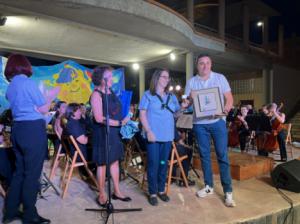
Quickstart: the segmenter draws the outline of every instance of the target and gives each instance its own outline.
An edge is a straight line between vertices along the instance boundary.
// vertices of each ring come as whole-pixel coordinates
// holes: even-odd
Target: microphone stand
[[[108,223],[109,218],[111,214],[125,212],[143,211],[142,210],[142,208],[119,209],[114,208],[113,203],[112,205],[111,186],[111,181],[110,164],[110,160],[109,156],[110,152],[110,140],[109,136],[110,132],[109,120],[108,105],[108,89],[107,80],[108,79],[104,78],[105,84],[105,89],[104,100],[106,116],[105,126],[106,130],[105,137],[105,147],[106,167],[106,171],[108,183],[107,189],[108,197],[108,201],[105,208],[101,209],[85,209],[86,211],[105,212],[106,212],[106,216],[102,216],[105,218],[104,224]],[[114,220],[112,215],[113,224]]]

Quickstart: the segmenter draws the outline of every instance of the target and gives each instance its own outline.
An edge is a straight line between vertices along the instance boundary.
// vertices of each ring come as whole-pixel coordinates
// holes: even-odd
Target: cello
[[[239,146],[239,135],[238,131],[240,126],[241,126],[241,122],[237,117],[237,116],[239,112],[239,106],[235,108],[234,107],[231,117],[234,119],[230,121],[228,127],[228,146],[231,147],[235,147]]]
[[[269,105],[268,106],[268,113],[267,115],[270,119],[272,130],[271,132],[266,132],[259,136],[258,135],[257,142],[257,146],[258,150],[263,150],[267,152],[272,152],[279,149],[279,145],[277,140],[277,136],[279,132],[283,129],[283,122],[278,119],[273,111],[274,107],[276,112],[276,113],[281,115],[280,111],[283,106],[282,102],[278,108],[275,108],[278,106],[274,103],[273,103]]]

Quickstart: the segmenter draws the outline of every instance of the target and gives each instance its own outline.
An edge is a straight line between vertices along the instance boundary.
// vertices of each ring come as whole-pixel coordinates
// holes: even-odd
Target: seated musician
[[[5,191],[6,190],[7,190],[11,182],[15,165],[15,156],[13,151],[9,145],[9,138],[5,132],[5,127],[4,125],[0,123],[0,172],[0,181]]]
[[[269,116],[271,121],[274,134],[275,135],[277,135],[277,139],[279,146],[280,151],[281,161],[287,161],[287,156],[285,140],[286,138],[286,132],[283,128],[283,125],[285,121],[285,114],[278,111],[277,106],[275,103],[273,103],[268,106]],[[274,124],[275,122],[275,126]]]
[[[186,144],[186,136],[185,132],[179,129],[174,129],[178,132],[175,133],[175,142],[178,153],[180,157],[187,155],[189,157],[186,159],[182,160],[182,163],[183,169],[188,181],[188,185],[190,186],[194,186],[196,182],[188,178],[188,174],[190,167],[191,162],[193,154],[193,150],[192,147]],[[176,166],[175,166],[173,170],[173,172],[172,176],[176,176],[177,170],[180,167]],[[179,182],[179,186],[184,186],[184,184],[182,180],[180,181]]]
[[[272,128],[272,132],[267,134],[263,145],[264,147],[258,151],[258,155],[268,156],[268,152],[276,150],[277,143],[278,141],[280,151],[281,161],[287,161],[287,156],[285,143],[286,135],[285,131],[283,128],[283,124],[285,121],[285,114],[280,112],[275,103],[270,104],[265,107],[267,108],[263,108],[263,112],[269,117],[271,124]]]
[[[53,128],[56,134],[59,139],[55,139],[54,142],[54,146],[55,150],[59,150],[58,149],[60,142],[60,140],[62,135],[63,129],[63,121],[66,110],[67,105],[65,101],[58,101],[55,106],[55,110],[56,112],[54,116],[54,118],[52,122]]]
[[[87,153],[86,145],[88,141],[88,137],[86,135],[85,125],[80,122],[81,116],[81,112],[80,105],[76,103],[70,103],[67,107],[65,115],[66,116],[67,122],[66,127],[63,134],[68,136],[72,135],[76,141],[81,151],[85,158]],[[75,148],[71,146],[70,148],[71,152],[70,152],[72,156],[73,156],[75,152]]]
[[[239,122],[240,120],[240,124],[238,128],[238,134],[240,145],[240,147],[242,154],[245,150],[247,137],[250,136],[250,133],[248,125],[246,119],[247,116],[249,111],[247,105],[242,105],[240,109],[241,115],[237,115],[237,118]]]

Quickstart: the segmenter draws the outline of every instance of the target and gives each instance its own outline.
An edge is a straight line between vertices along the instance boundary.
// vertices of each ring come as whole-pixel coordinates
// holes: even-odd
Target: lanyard
[[[164,103],[162,98],[161,97],[161,96],[156,93],[155,95],[157,96],[162,105],[161,106],[162,111],[164,109],[165,109],[169,110],[173,115],[174,111],[172,111],[168,105],[168,104],[170,100],[171,95],[169,92],[166,103]]]

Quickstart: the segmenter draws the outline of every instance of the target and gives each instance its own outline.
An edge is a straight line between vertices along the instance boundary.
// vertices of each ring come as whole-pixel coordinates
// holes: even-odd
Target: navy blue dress
[[[105,142],[106,134],[106,128],[104,124],[97,123],[94,118],[93,125],[93,134],[92,138],[93,146],[93,161],[99,166],[106,165],[106,146]],[[109,164],[121,159],[123,156],[124,152],[120,134],[120,127],[116,127],[110,126],[110,130],[109,139],[110,142],[109,147]],[[118,97],[113,93],[107,94],[108,104],[108,108],[109,118],[115,120],[122,120],[122,106],[120,101]],[[103,114],[104,118],[106,115],[106,111],[105,94],[99,91],[96,91],[101,95],[102,99],[102,104]]]

